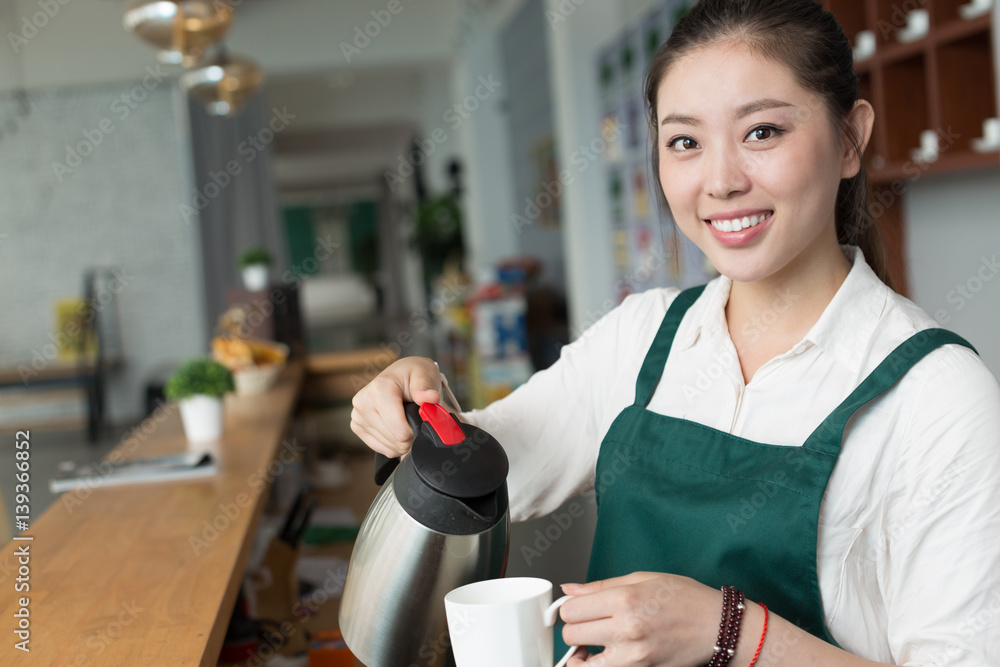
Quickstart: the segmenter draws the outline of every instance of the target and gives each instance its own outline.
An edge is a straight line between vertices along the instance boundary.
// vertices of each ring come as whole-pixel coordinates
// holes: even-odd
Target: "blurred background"
[[[689,3],[678,0],[236,0],[230,28],[211,25],[188,40],[194,56],[156,54],[153,1],[123,26],[128,3],[118,0],[6,0],[0,14],[0,264],[0,417],[5,433],[31,427],[47,434],[51,460],[92,459],[112,446],[161,400],[163,380],[185,359],[206,354],[226,315],[255,335],[288,345],[292,356],[376,348],[391,357],[419,354],[439,359],[463,408],[486,405],[557,359],[560,349],[631,293],[655,286],[699,284],[716,274],[655,206],[640,88],[647,60]],[[925,24],[887,0],[829,2],[854,43],[863,88],[880,117],[867,160],[874,176],[880,218],[900,290],[977,347],[993,372],[1000,375],[1000,123],[998,117],[998,15],[991,3],[933,0]],[[552,547],[552,520],[522,528],[521,542],[545,556],[552,579],[580,576],[587,554],[585,529]],[[318,403],[310,426],[320,439],[346,439],[345,402]],[[243,274],[255,256],[267,266],[262,284]],[[529,550],[511,561],[515,570],[539,565]]]

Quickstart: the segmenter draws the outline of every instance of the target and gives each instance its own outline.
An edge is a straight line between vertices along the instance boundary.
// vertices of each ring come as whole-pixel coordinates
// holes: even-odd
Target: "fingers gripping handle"
[[[375,453],[374,458],[374,479],[376,484],[382,486],[400,462],[400,457],[389,458],[379,453]],[[413,402],[404,402],[404,409],[406,418],[413,431],[414,437],[418,435],[423,422],[419,412],[419,406]]]
[[[559,610],[563,604],[573,597],[568,595],[562,597],[551,604],[544,612],[544,622],[547,627],[553,627],[556,622]],[[555,667],[564,667],[579,647],[571,646],[567,652]]]

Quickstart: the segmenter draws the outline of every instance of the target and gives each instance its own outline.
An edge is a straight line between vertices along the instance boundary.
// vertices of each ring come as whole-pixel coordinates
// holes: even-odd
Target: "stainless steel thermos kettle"
[[[383,485],[362,523],[349,566],[339,614],[340,629],[350,650],[366,667],[446,667],[453,664],[443,598],[449,591],[472,582],[504,576],[509,540],[509,521],[507,487],[508,460],[501,446],[492,436],[477,427],[462,423],[439,405],[406,403],[404,409],[415,435],[412,450],[401,459],[388,459],[376,453],[376,482]]]

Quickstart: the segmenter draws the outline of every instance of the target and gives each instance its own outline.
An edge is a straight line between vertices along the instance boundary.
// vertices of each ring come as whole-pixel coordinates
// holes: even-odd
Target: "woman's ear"
[[[861,160],[872,133],[874,121],[874,109],[867,100],[860,99],[855,102],[854,107],[848,117],[846,130],[848,140],[843,157],[841,178],[851,178],[859,173],[861,166]]]

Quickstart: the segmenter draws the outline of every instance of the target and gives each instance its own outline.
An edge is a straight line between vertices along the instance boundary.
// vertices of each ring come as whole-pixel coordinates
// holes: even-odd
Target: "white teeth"
[[[769,218],[773,214],[770,213],[758,216],[748,216],[741,219],[729,220],[714,220],[710,222],[717,230],[725,232],[733,232],[755,226]]]

